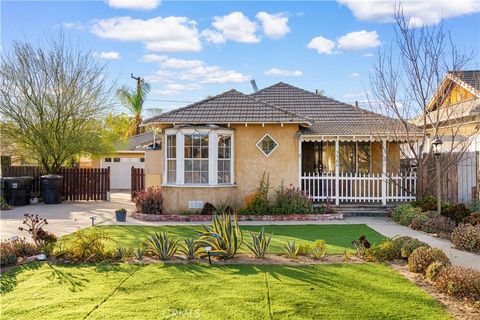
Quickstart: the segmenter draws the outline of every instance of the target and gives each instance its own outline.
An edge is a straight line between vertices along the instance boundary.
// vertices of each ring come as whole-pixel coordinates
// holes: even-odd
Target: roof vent
[[[255,94],[258,90],[258,89],[255,79],[253,79],[250,81],[254,92]]]

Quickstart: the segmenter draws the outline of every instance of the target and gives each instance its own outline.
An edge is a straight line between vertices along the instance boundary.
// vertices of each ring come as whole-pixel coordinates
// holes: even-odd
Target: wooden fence
[[[63,176],[62,195],[63,199],[68,201],[85,200],[108,200],[110,189],[110,168],[61,168],[58,174]],[[40,195],[41,191],[39,178],[42,174],[40,167],[34,166],[10,166],[8,167],[2,167],[2,176],[5,177],[31,176],[35,179],[33,181],[32,192],[34,196]]]
[[[137,192],[144,189],[145,187],[145,176],[144,169],[142,168],[136,168],[132,166],[131,171],[131,197],[132,201],[134,200],[136,192]]]

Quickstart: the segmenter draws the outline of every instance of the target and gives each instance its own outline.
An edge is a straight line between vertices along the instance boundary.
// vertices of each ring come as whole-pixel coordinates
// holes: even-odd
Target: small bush
[[[395,254],[396,258],[398,259],[402,258],[401,253],[402,248],[405,243],[411,240],[414,240],[414,238],[407,236],[398,236],[391,239],[393,247],[392,250]]]
[[[415,249],[412,253],[408,259],[408,267],[410,271],[418,273],[425,274],[426,270],[427,270],[428,266],[434,262],[440,262],[446,264],[450,264],[449,260],[445,253],[441,249],[435,248],[424,247],[420,247]]]
[[[456,223],[461,223],[463,219],[470,215],[470,210],[465,204],[461,203],[457,203],[459,204],[446,204],[442,205],[442,215],[447,217],[451,219]]]
[[[397,259],[398,255],[398,252],[392,240],[386,240],[381,243],[370,248],[365,251],[365,256],[366,260],[371,261],[391,261]]]
[[[406,226],[409,226],[416,215],[418,215],[421,211],[421,209],[413,206],[409,204],[405,204],[403,205],[397,206],[393,211],[393,218],[396,223]]]
[[[145,190],[142,190],[136,193],[134,200],[136,207],[137,211],[144,214],[163,214],[163,203],[164,199],[162,193],[161,187],[149,187]]]
[[[245,198],[245,208],[243,208],[242,213],[245,213],[259,215],[267,215],[271,213],[272,207],[270,201],[268,200],[268,196],[270,188],[270,184],[269,175],[264,172],[261,179],[260,179],[258,188],[257,188],[256,192],[248,194]]]
[[[302,243],[298,245],[298,250],[297,254],[299,255],[306,256],[310,254],[312,249],[312,246],[310,244],[306,243]]]
[[[371,245],[364,235],[361,235],[358,240],[354,240],[351,242],[354,247],[355,247],[356,251],[356,255],[363,258],[366,250],[367,249],[371,247]]]
[[[408,226],[411,228],[415,230],[420,230],[420,231],[424,230],[425,226],[425,225],[429,219],[428,215],[424,213],[419,213],[414,216],[410,225]]]
[[[201,213],[201,215],[211,215],[216,211],[216,207],[212,204],[210,202],[206,202],[203,207]]]
[[[284,249],[285,255],[289,258],[294,259],[298,259],[298,252],[299,248],[295,242],[294,241],[292,242],[286,241],[288,242],[284,245]]]
[[[112,252],[107,249],[107,244],[109,241],[113,241],[110,237],[106,236],[102,229],[94,228],[75,232],[72,240],[68,243],[71,245],[61,252],[67,258],[75,261],[90,262],[96,262],[111,259],[113,254]]]
[[[475,269],[456,266],[450,266],[441,270],[435,282],[436,287],[441,291],[460,299],[466,299],[472,301],[478,301],[480,296],[480,271]]]
[[[193,260],[197,257],[197,253],[199,249],[199,247],[197,243],[192,239],[184,239],[184,245],[180,248],[180,252],[185,256],[187,260]]]
[[[246,244],[251,253],[257,258],[264,258],[267,252],[271,239],[272,235],[266,236],[264,231],[264,227],[262,227],[262,228],[258,234],[258,235],[253,234],[255,233],[250,232],[250,234],[252,238],[252,245],[248,244],[249,243]]]
[[[114,250],[113,256],[115,260],[121,261],[128,258],[131,254],[132,253],[132,249],[130,248],[119,246]]]
[[[238,224],[238,220],[236,215],[232,216],[228,214],[220,214],[222,215],[213,214],[212,226],[201,225],[203,230],[199,232],[200,239],[196,242],[199,246],[206,247],[208,246],[213,247],[211,253],[217,256],[225,259],[229,258],[233,258],[239,249],[243,242],[243,233]],[[201,251],[202,256],[206,254]]]
[[[469,224],[459,224],[453,231],[451,235],[451,240],[457,249],[468,251],[476,253],[480,253],[480,225],[478,224],[474,226]]]
[[[146,244],[146,248],[147,252],[157,257],[161,260],[168,260],[172,258],[177,251],[178,245],[179,240],[170,238],[167,232],[163,232],[161,233],[156,233],[147,238]]]
[[[318,260],[323,259],[326,253],[326,241],[324,240],[316,240],[312,249],[312,253],[314,257],[314,259]]]
[[[282,184],[276,191],[276,196],[275,205],[273,211],[274,214],[308,214],[313,213],[313,203],[308,197],[300,188],[296,188],[291,185],[287,188]]]
[[[449,218],[444,216],[437,216],[435,217],[429,218],[425,224],[424,225],[424,231],[429,233],[444,234],[450,234],[453,230],[455,227],[455,222]]]
[[[401,257],[405,259],[408,259],[414,250],[420,247],[429,247],[429,245],[417,239],[413,239],[404,243],[401,249]]]
[[[437,278],[441,270],[442,271],[448,265],[443,263],[439,261],[435,261],[428,266],[425,273],[425,277],[429,280],[431,281],[435,281]]]
[[[468,216],[463,219],[463,223],[466,224],[476,225],[480,224],[480,211],[478,212],[474,212],[472,213]]]
[[[428,195],[419,200],[411,202],[411,203],[414,207],[419,208],[422,212],[429,211],[433,211],[437,210],[437,200],[434,196],[430,195]]]

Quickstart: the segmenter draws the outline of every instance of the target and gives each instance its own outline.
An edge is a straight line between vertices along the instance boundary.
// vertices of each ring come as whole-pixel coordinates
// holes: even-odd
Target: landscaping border
[[[343,213],[337,213],[333,214],[303,214],[281,215],[237,215],[238,221],[320,221],[343,220]],[[144,221],[149,221],[166,222],[170,221],[175,222],[193,222],[212,221],[212,215],[185,215],[159,214],[161,215],[144,214],[137,212],[133,212],[129,215],[133,218]]]

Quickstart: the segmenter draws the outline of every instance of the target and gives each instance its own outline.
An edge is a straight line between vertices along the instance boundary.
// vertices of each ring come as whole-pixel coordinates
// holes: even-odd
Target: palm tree
[[[117,91],[117,95],[120,100],[120,102],[132,112],[134,116],[133,123],[134,133],[135,135],[140,133],[140,125],[142,121],[142,117],[143,105],[150,90],[150,84],[139,80],[137,85],[136,90],[131,89],[125,86],[118,90]]]

